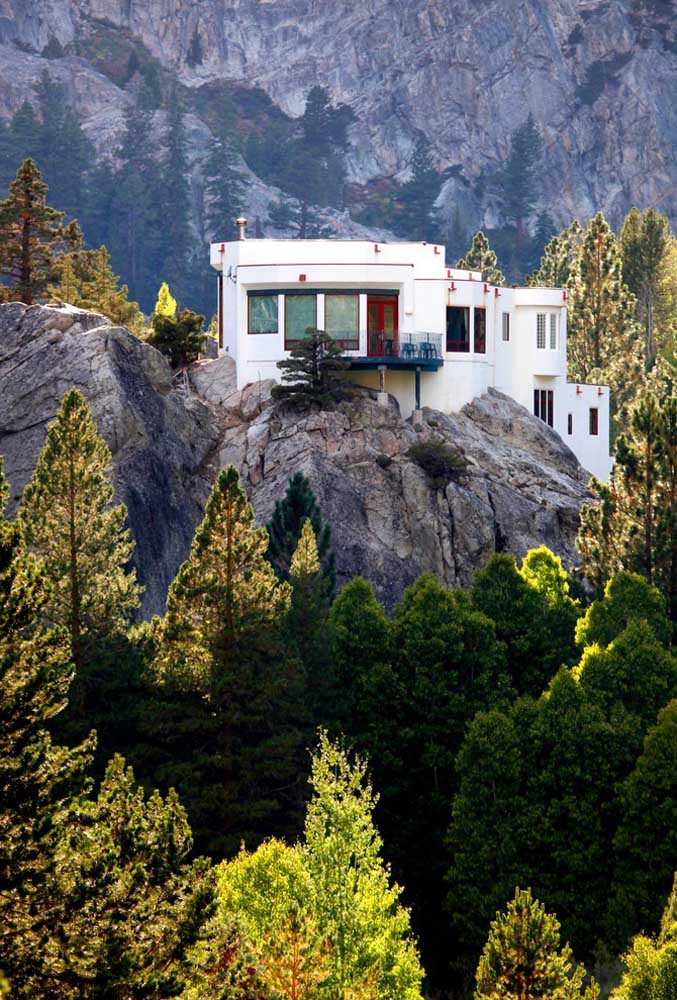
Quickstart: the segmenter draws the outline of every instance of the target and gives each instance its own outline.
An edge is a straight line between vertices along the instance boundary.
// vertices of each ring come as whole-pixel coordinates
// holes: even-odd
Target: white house
[[[394,394],[405,417],[425,406],[452,413],[492,386],[515,399],[556,430],[588,471],[605,480],[609,473],[609,387],[566,382],[566,292],[562,289],[496,287],[482,281],[480,273],[447,266],[444,246],[422,243],[380,243],[342,240],[246,239],[246,220],[238,220],[239,240],[211,244],[211,264],[219,273],[219,349],[236,359],[238,387],[260,379],[281,378],[277,364],[312,326],[326,331],[340,342],[355,382]]]

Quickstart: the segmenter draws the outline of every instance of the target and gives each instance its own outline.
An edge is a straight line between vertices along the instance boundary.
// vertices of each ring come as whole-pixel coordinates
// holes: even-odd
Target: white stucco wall
[[[238,387],[262,379],[281,377],[276,363],[287,356],[284,337],[285,291],[317,291],[317,326],[324,328],[324,289],[359,291],[359,349],[346,355],[367,356],[367,296],[370,291],[397,291],[399,336],[428,333],[440,336],[444,363],[436,372],[421,372],[421,404],[447,412],[454,412],[493,386],[534,412],[534,388],[552,389],[554,427],[589,471],[605,479],[612,464],[608,454],[609,396],[607,387],[567,385],[566,378],[566,300],[561,288],[498,288],[484,284],[479,273],[446,267],[443,246],[420,243],[373,243],[365,241],[317,240],[245,240],[211,245],[211,264],[224,274],[222,303],[224,347],[236,360]],[[248,334],[248,292],[265,291],[278,294],[278,332],[273,334]],[[464,353],[446,351],[447,306],[469,308],[470,352]],[[415,407],[415,372],[390,368],[386,373],[386,390],[397,397],[403,416],[408,417]],[[474,310],[486,309],[486,351],[474,351]],[[379,371],[352,371],[355,383],[379,388]],[[546,347],[537,347],[537,315],[546,315]],[[598,408],[598,435],[589,435],[589,408]],[[504,312],[509,315],[510,333],[508,342],[502,339]],[[550,341],[550,315],[555,317],[557,336],[554,348]],[[572,434],[568,433],[568,414],[572,414]]]

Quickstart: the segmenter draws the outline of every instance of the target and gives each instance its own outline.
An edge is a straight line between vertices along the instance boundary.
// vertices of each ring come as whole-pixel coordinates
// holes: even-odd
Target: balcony
[[[443,363],[442,342],[442,334],[426,332],[406,333],[378,332],[370,331],[362,341],[367,340],[367,356],[358,356],[350,355],[347,359],[353,369],[371,369],[383,367],[413,370],[418,369],[432,371],[441,367]],[[351,342],[351,347],[347,347],[347,342],[338,337],[344,350],[359,349],[356,342]]]

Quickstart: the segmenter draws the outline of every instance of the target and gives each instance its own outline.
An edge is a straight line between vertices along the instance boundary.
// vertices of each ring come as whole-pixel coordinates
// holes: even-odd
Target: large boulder
[[[572,565],[580,505],[587,497],[587,475],[558,435],[512,400],[493,391],[452,416],[425,409],[420,428],[402,419],[394,398],[384,408],[370,391],[358,389],[331,411],[312,406],[302,411],[272,401],[268,382],[236,389],[233,363],[228,357],[196,363],[186,377],[175,378],[161,354],[97,314],[69,308],[9,304],[0,307],[0,449],[12,489],[11,510],[15,510],[63,394],[74,385],[89,398],[99,429],[111,447],[116,495],[128,505],[130,526],[137,542],[134,560],[145,588],[142,614],[162,613],[168,586],[186,554],[217,470],[231,461],[238,467],[260,523],[264,524],[294,471],[307,474],[333,531],[340,584],[358,573],[373,581],[388,607],[421,572],[434,572],[449,585],[466,583],[495,550],[523,553],[544,542]],[[464,465],[445,486],[436,485],[410,454],[413,444],[439,440],[457,449]]]

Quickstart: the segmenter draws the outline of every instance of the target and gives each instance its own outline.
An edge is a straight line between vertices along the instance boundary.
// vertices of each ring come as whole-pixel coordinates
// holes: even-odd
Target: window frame
[[[355,351],[359,350],[360,344],[360,292],[336,290],[336,291],[324,291],[324,323],[325,331],[339,346],[343,351]],[[351,339],[342,339],[336,340],[333,336],[332,332],[328,329],[327,316],[327,300],[331,298],[352,298],[355,302],[355,336]]]
[[[554,429],[554,390],[550,389],[534,388],[534,404],[533,411],[535,416]]]
[[[502,342],[506,343],[510,341],[510,312],[502,312]]]
[[[599,407],[589,407],[589,436],[599,436]]]
[[[546,313],[536,313],[536,346],[537,350],[545,350],[547,342],[547,332]]]
[[[486,339],[487,311],[485,307],[475,307],[473,311],[473,353],[480,354],[486,354]],[[478,319],[482,319],[481,327],[482,325],[481,335],[478,339]]]
[[[298,292],[300,293],[291,292],[284,295],[284,349],[288,351],[294,350],[295,346],[303,342],[306,338],[304,337],[292,339],[288,337],[288,303],[290,299],[298,298],[299,299],[314,299],[315,307],[315,318],[314,323],[310,325],[317,329],[318,319],[318,292]]]
[[[573,435],[573,414],[569,412],[567,419],[567,432],[568,436]]]
[[[247,336],[268,336],[280,334],[280,319],[279,314],[280,310],[279,303],[279,293],[275,292],[264,292],[255,294],[247,293]],[[251,305],[254,299],[269,298],[276,300],[276,314],[277,326],[275,330],[261,331],[253,331],[251,328]]]
[[[549,348],[556,351],[558,348],[558,317],[557,313],[549,313]]]
[[[471,338],[470,323],[470,306],[447,306],[446,319],[445,342],[445,348],[447,353],[470,353],[470,342]],[[449,312],[452,310],[464,311],[466,315],[466,327],[467,339],[463,341],[449,341]]]

